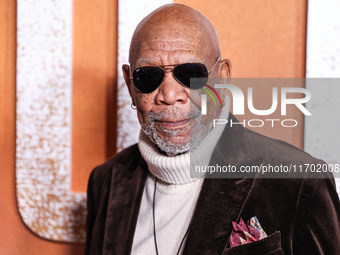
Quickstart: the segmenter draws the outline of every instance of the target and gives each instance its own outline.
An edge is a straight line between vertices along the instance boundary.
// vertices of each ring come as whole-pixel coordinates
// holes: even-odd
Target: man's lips
[[[190,120],[188,119],[184,119],[186,120],[175,120],[177,121],[171,120],[157,120],[156,122],[161,126],[166,129],[179,129],[184,127],[190,123]]]

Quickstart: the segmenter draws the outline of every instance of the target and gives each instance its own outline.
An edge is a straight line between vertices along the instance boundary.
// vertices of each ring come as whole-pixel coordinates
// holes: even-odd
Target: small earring
[[[134,111],[136,108],[136,106],[132,103],[131,102],[131,107]]]

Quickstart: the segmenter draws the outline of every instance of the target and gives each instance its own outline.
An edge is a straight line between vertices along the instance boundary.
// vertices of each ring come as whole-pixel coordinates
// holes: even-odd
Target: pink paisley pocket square
[[[240,220],[238,224],[236,222],[232,222],[233,228],[232,235],[231,233],[230,240],[230,246],[233,247],[257,241],[263,239],[267,237],[267,235],[261,226],[256,216],[253,216],[247,223],[247,224],[244,222],[242,218]]]

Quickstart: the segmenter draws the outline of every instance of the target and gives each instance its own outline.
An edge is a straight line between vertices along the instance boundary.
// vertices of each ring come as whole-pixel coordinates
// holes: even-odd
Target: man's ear
[[[221,83],[223,83],[227,82],[227,84],[230,84],[231,80],[231,69],[232,71],[231,61],[227,59],[224,59],[220,61],[219,70],[219,75],[222,80],[221,79]],[[218,91],[222,99],[223,101],[227,95],[230,94],[229,90],[227,89],[220,89]]]
[[[131,99],[132,99],[132,103],[135,105],[136,105],[134,101],[134,90],[132,82],[132,80],[130,80],[130,69],[129,65],[125,64],[122,67],[123,75],[125,82],[127,85]]]
[[[228,82],[231,77],[231,69],[232,71],[231,61],[227,59],[224,59],[220,61],[219,70],[220,78],[227,78],[228,80]]]

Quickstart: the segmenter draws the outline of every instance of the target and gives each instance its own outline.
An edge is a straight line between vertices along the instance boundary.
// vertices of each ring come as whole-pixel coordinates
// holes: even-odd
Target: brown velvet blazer
[[[205,179],[197,204],[185,245],[183,254],[203,255],[218,254],[228,255],[237,254],[317,254],[340,255],[340,209],[339,198],[336,192],[334,180],[330,178],[314,179],[308,177],[308,172],[304,178],[286,179],[264,179],[257,176],[235,179]],[[90,177],[88,187],[88,204],[86,248],[85,254],[123,255],[130,254],[140,205],[145,182],[148,172],[147,164],[142,158],[137,145],[133,145],[118,154],[103,164],[94,169]],[[286,164],[306,162],[315,163],[321,163],[306,153],[284,142],[268,138],[248,130],[237,124],[234,128],[226,127],[214,151],[215,155],[227,164],[239,165]],[[249,220],[252,216],[256,216],[269,237],[253,243],[231,248],[229,244],[229,239],[232,229],[232,222],[240,219]],[[228,143],[227,149],[224,149],[223,143]]]

